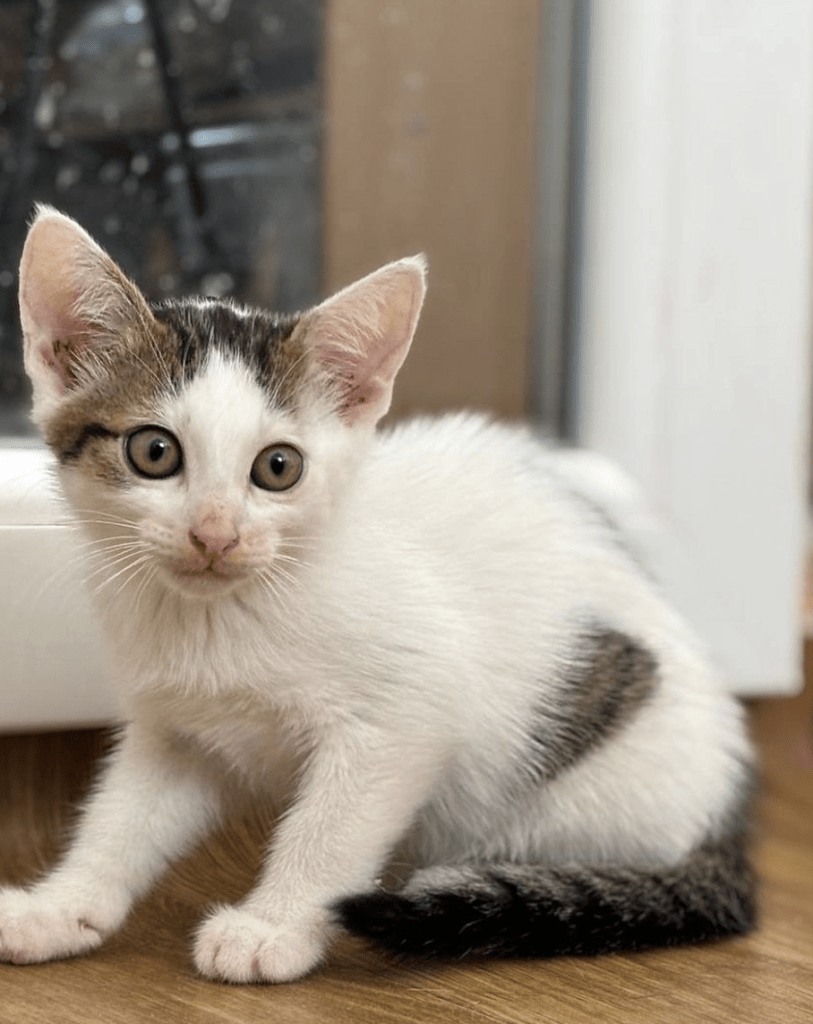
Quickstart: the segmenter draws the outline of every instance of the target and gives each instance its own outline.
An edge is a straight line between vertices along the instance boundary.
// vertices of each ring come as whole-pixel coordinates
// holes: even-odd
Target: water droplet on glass
[[[165,171],[165,180],[172,184],[179,184],[186,179],[186,169],[183,165],[177,164],[173,164]]]
[[[41,94],[34,113],[34,121],[36,126],[40,131],[45,132],[49,131],[53,125],[56,115],[56,102],[53,94],[50,90],[46,90]]]
[[[109,127],[114,127],[118,126],[120,119],[120,111],[118,106],[113,102],[107,102],[103,104],[102,113],[105,124]]]
[[[139,68],[144,69],[148,69],[154,67],[156,63],[156,59],[154,51],[150,47],[146,47],[140,50],[136,58],[136,63]]]
[[[158,287],[163,292],[168,293],[174,290],[177,286],[177,280],[176,276],[170,273],[167,273],[160,276],[158,280]]]
[[[139,187],[139,179],[133,175],[129,175],[122,181],[122,191],[127,196],[131,196],[135,195]]]
[[[65,138],[62,132],[58,131],[51,131],[47,137],[48,146],[53,149],[57,149],[62,147],[65,141]]]
[[[57,173],[55,183],[58,190],[63,191],[68,190],[80,180],[82,176],[82,169],[80,164],[66,164],[60,168]]]
[[[229,15],[231,4],[231,0],[196,0],[197,5],[206,15],[211,21],[216,23],[224,21]]]
[[[6,288],[11,287],[14,283],[14,275],[12,271],[8,270],[0,271],[0,287]]]
[[[194,32],[197,27],[197,20],[191,11],[184,11],[179,14],[177,24],[180,31],[187,34]]]
[[[281,35],[284,31],[284,23],[281,17],[277,15],[265,15],[262,19],[261,24],[263,31],[267,34],[274,36]]]
[[[104,219],[103,226],[104,231],[108,234],[117,234],[121,229],[122,223],[120,218],[116,215],[109,215]]]
[[[149,170],[150,164],[150,160],[146,153],[138,153],[133,156],[130,163],[130,168],[133,173],[137,175],[143,175]]]
[[[109,185],[121,181],[125,173],[125,166],[120,160],[109,160],[101,168],[99,172],[99,179],[101,183]]]
[[[180,147],[180,138],[176,133],[168,132],[161,137],[160,144],[162,150],[167,153],[175,153]]]
[[[144,11],[140,2],[128,2],[124,10],[124,21],[128,24],[139,24],[144,18]]]

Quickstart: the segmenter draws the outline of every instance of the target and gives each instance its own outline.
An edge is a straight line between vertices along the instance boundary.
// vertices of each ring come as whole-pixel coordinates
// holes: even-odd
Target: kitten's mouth
[[[222,592],[237,583],[243,575],[237,568],[228,566],[211,564],[203,567],[192,567],[187,564],[174,563],[168,566],[168,572],[173,584],[184,592],[200,594]]]

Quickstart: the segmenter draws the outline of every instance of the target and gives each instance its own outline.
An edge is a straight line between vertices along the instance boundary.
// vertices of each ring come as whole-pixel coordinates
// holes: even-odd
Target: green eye
[[[294,486],[301,478],[304,468],[304,457],[294,446],[286,444],[277,444],[268,447],[261,451],[252,464],[250,479],[256,486],[269,491],[285,491]]]
[[[135,430],[128,435],[125,442],[125,455],[132,469],[140,476],[155,479],[163,479],[174,475],[179,472],[183,464],[182,451],[180,444],[173,434],[161,427],[147,426]]]

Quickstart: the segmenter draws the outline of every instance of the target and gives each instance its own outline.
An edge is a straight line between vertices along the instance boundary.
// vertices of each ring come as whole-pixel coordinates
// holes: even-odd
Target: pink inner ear
[[[40,288],[29,302],[29,314],[40,329],[36,351],[43,363],[56,374],[63,387],[67,386],[71,378],[71,365],[79,351],[84,347],[83,337],[87,328],[87,323],[73,313],[74,297],[64,288],[57,288],[50,294]]]
[[[72,362],[86,343],[88,324],[75,310],[81,297],[81,280],[79,268],[88,261],[81,258],[88,252],[95,256],[95,245],[78,226],[56,214],[38,218],[30,231],[20,268],[20,310],[26,343],[26,364],[31,374],[44,373],[43,384],[49,378],[58,391],[64,390],[72,378]]]
[[[342,382],[341,413],[349,424],[377,422],[389,409],[394,378],[408,351],[417,322],[425,290],[425,262],[419,256],[390,264],[343,290],[317,308],[310,339],[318,358],[330,375]]]
[[[42,342],[38,347],[37,352],[42,362],[57,378],[63,389],[67,388],[72,378],[70,367],[81,347],[75,338],[64,339],[57,338],[52,342]]]

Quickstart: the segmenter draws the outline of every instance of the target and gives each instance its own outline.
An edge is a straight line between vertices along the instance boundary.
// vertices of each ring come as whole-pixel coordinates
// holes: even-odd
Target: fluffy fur
[[[0,890],[0,958],[21,964],[87,952],[116,929],[166,865],[209,832],[237,790],[260,799],[291,790],[257,885],[239,905],[215,909],[198,930],[193,956],[201,974],[234,982],[290,980],[314,968],[341,924],[399,952],[447,956],[588,953],[700,940],[747,931],[754,915],[747,841],[751,754],[739,708],[711,671],[699,647],[641,567],[635,536],[617,521],[625,503],[601,504],[606,469],[540,444],[526,432],[467,415],[416,421],[376,434],[416,325],[425,287],[420,258],[390,264],[300,317],[279,317],[211,299],[150,305],[76,223],[43,208],[31,228],[21,265],[21,311],[37,421],[58,457],[62,487],[86,534],[90,573],[118,682],[126,726],[61,864],[32,888]],[[389,862],[407,883],[391,891],[377,882]]]

